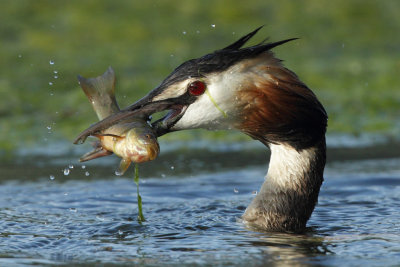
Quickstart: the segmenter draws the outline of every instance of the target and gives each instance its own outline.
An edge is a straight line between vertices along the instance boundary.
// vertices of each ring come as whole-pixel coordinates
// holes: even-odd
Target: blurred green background
[[[15,0],[1,1],[0,18],[0,148],[3,152],[18,146],[36,145],[61,140],[71,141],[76,135],[96,120],[96,116],[77,83],[77,73],[87,77],[101,75],[110,64],[117,73],[117,97],[121,107],[131,104],[160,83],[174,68],[187,59],[197,57],[223,47],[261,25],[266,25],[249,44],[254,44],[268,37],[273,41],[294,37],[302,38],[274,49],[277,56],[285,61],[285,65],[297,73],[300,77],[317,95],[329,113],[329,134],[343,133],[348,134],[373,133],[394,136],[399,134],[400,96],[400,1],[343,0],[271,1],[262,0],[232,1],[108,1],[104,0],[82,1],[69,1]],[[207,138],[242,138],[242,135],[198,131],[187,134],[175,134],[168,137],[178,139],[201,135]]]

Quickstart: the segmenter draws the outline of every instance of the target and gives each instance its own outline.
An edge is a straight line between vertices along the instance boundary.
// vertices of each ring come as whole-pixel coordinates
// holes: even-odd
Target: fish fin
[[[128,159],[122,158],[124,159],[121,159],[119,166],[116,172],[116,175],[120,176],[124,174],[129,167],[131,163],[132,162]]]
[[[113,154],[113,153],[109,151],[104,149],[101,147],[96,147],[94,150],[83,155],[79,160],[81,162],[89,161],[90,160],[101,157],[107,156]]]
[[[114,71],[110,66],[105,73],[100,76],[93,78],[85,78],[79,75],[78,76],[78,80],[81,87],[91,103],[99,119],[101,120],[105,118],[114,113],[119,112],[119,108],[115,98],[115,86],[116,80]]]

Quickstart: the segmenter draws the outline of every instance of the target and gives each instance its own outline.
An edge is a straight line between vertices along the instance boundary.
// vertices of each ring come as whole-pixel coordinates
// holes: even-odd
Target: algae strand
[[[145,220],[142,209],[142,199],[139,192],[139,175],[138,164],[135,164],[135,170],[134,181],[137,187],[137,194],[138,212],[138,216],[137,218],[139,223],[144,222]]]

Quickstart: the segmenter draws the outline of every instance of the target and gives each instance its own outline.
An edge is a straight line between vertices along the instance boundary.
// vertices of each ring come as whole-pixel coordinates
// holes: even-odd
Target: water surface
[[[0,205],[0,265],[36,265],[105,263],[124,264],[142,264],[150,266],[192,264],[219,266],[243,265],[258,266],[266,264],[336,266],[370,266],[395,265],[400,262],[400,231],[399,227],[400,211],[400,156],[393,150],[385,150],[383,145],[373,147],[330,148],[324,183],[317,206],[309,222],[307,232],[301,235],[269,233],[261,233],[245,227],[239,219],[261,184],[267,168],[268,153],[260,145],[213,145],[211,149],[199,147],[168,149],[156,161],[142,165],[140,169],[141,179],[140,188],[146,222],[137,223],[136,189],[133,179],[133,168],[123,177],[117,177],[112,173],[118,163],[115,158],[100,160],[85,165],[77,164],[75,159],[81,151],[70,153],[62,150],[49,156],[46,151],[23,153],[18,161],[1,164]],[[65,169],[69,169],[69,175],[64,175]]]

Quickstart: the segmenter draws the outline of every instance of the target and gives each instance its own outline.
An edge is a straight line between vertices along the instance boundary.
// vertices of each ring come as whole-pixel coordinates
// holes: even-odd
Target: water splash
[[[85,173],[85,176],[89,176],[90,174],[87,170]]]

